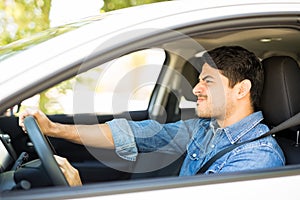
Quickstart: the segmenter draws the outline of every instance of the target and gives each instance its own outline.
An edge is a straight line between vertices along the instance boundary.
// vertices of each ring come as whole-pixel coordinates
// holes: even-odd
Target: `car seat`
[[[293,58],[286,56],[273,56],[263,60],[262,63],[264,69],[265,77],[263,92],[261,100],[261,107],[264,117],[264,122],[271,128],[276,126],[291,117],[300,112],[300,69],[298,63]],[[298,145],[300,125],[296,127],[292,127],[279,133],[276,133],[275,137],[284,152],[286,159],[286,164],[300,164],[300,145]]]

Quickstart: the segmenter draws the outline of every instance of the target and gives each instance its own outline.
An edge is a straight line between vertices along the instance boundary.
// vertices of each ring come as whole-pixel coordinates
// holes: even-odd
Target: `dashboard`
[[[18,157],[11,143],[11,139],[9,135],[3,133],[0,129],[0,193],[15,190],[27,190],[32,188],[48,186],[53,185],[42,164],[40,159],[30,158],[29,153],[25,152],[21,152]]]
[[[14,151],[10,142],[11,141],[9,135],[5,134],[4,135],[0,129],[0,192],[7,190],[10,190],[16,186],[14,179],[14,169],[16,168],[15,163],[16,165],[16,155]]]
[[[12,148],[10,145],[10,140],[9,136],[4,134],[0,133],[0,173],[4,172],[5,171],[9,170],[10,167],[12,167],[12,165],[14,162],[14,153],[12,152]]]

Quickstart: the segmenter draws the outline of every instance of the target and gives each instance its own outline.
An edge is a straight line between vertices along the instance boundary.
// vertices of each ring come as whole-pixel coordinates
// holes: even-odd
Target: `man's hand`
[[[54,126],[54,123],[50,120],[49,119],[44,113],[39,110],[35,110],[29,109],[21,113],[20,112],[19,119],[19,126],[24,130],[22,131],[26,132],[26,129],[24,123],[24,119],[28,116],[33,116],[36,120],[39,125],[40,128],[42,132],[43,133],[49,136],[53,136],[51,134],[51,130]]]
[[[73,167],[68,161],[67,159],[56,155],[54,155],[54,157],[65,177],[70,186],[82,186],[82,183],[79,174],[78,170]]]

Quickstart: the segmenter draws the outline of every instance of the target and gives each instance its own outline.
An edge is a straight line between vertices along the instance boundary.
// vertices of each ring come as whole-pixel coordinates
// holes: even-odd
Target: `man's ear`
[[[238,93],[237,95],[239,99],[243,98],[244,97],[248,94],[250,95],[250,90],[252,85],[250,80],[246,79],[244,80],[239,83],[238,84]]]

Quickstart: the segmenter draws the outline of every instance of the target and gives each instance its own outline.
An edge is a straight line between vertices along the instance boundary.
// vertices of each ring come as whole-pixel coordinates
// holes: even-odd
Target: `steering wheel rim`
[[[53,155],[53,152],[46,138],[42,132],[41,132],[40,128],[35,119],[33,116],[29,116],[24,119],[24,124],[28,133],[30,139],[33,144],[38,155],[43,165],[51,180],[53,184],[53,185],[58,186],[69,186],[69,185],[65,177],[59,167]]]

